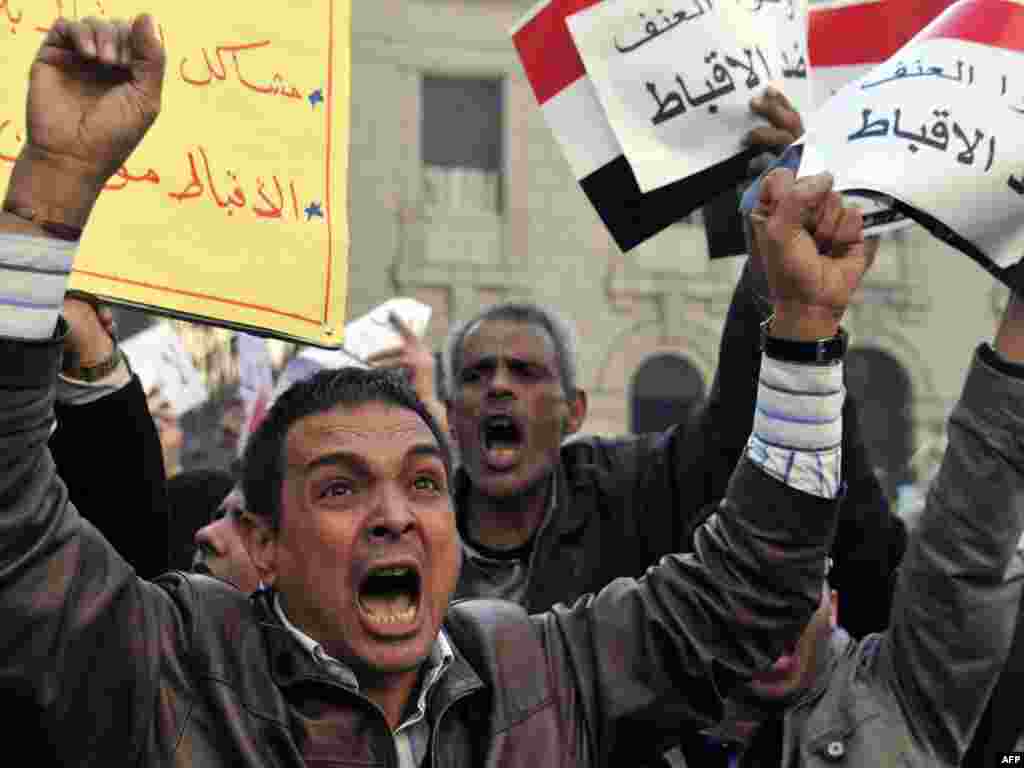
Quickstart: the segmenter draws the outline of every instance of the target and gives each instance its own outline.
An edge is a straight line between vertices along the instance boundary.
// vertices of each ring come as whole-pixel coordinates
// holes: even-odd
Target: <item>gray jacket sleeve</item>
[[[721,698],[730,686],[769,666],[803,630],[820,600],[826,558],[834,530],[838,502],[799,492],[772,478],[745,457],[740,461],[721,507],[695,531],[693,553],[666,556],[641,579],[617,579],[595,596],[583,598],[570,608],[561,605],[538,617],[552,657],[567,660],[569,683],[558,687],[573,701],[561,702],[585,718],[587,737],[597,754],[606,754],[626,739],[644,739],[645,748],[676,739],[681,722],[712,723],[720,717]]]
[[[1006,375],[985,362],[976,355],[960,400],[948,422],[949,446],[900,570],[889,633],[882,648],[882,665],[919,746],[946,764],[959,764],[1006,658],[1015,627],[1022,582],[1011,573],[1015,552],[1024,524],[1024,379]]]
[[[38,727],[61,735],[50,739],[65,761],[73,765],[133,764],[156,707],[157,638],[153,635],[154,614],[168,603],[154,586],[136,579],[132,569],[69,502],[66,487],[58,477],[47,444],[52,427],[55,384],[61,356],[61,339],[27,342],[0,338],[0,622],[0,699],[14,693],[38,711]],[[117,504],[117,467],[109,468],[109,503]]]

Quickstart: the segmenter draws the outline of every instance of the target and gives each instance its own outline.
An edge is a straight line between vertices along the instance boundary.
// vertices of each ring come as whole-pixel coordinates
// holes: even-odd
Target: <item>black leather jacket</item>
[[[208,577],[172,573],[154,582],[141,581],[99,533],[70,504],[47,449],[60,342],[0,341],[0,685],[15,687],[37,702],[64,758],[76,766],[143,765],[217,766],[396,765],[393,739],[379,708],[323,673],[257,601]],[[837,504],[786,488],[745,460],[738,467],[722,510],[696,530],[693,555],[668,556],[641,580],[619,579],[596,595],[530,618],[521,608],[472,601],[452,606],[447,625],[457,659],[431,693],[427,710],[432,726],[431,766],[482,765],[522,768],[601,765],[624,733],[671,741],[679,721],[710,724],[719,717],[720,690],[770,664],[803,628],[818,602]]]

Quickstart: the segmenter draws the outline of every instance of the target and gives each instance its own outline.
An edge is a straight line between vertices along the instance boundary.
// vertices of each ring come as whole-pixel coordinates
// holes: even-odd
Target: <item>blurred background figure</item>
[[[146,392],[149,409],[155,423],[160,441],[164,462],[166,478],[170,478],[182,471],[182,452],[185,442],[185,434],[171,404],[162,394],[159,387],[154,387]]]
[[[223,500],[210,521],[196,532],[194,539],[195,551],[191,566],[195,572],[211,575],[233,584],[247,594],[255,591],[259,585],[258,575],[241,537],[242,516],[245,511],[245,499],[240,486],[235,486]]]
[[[234,456],[238,455],[245,415],[245,405],[240,396],[232,396],[224,402],[220,423],[221,431],[221,446],[227,454]]]
[[[167,486],[169,523],[168,530],[168,569],[173,570],[190,570],[193,565],[195,550],[197,546],[197,532],[217,517],[222,504],[234,485],[234,478],[230,473],[221,469],[212,468],[182,471],[168,479]]]

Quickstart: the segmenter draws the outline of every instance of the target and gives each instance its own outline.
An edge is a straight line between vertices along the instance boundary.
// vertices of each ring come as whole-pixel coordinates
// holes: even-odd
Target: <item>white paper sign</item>
[[[327,350],[316,347],[306,347],[288,364],[278,379],[271,402],[275,401],[280,394],[297,381],[307,379],[323,368],[357,367],[366,368],[365,358],[374,353],[399,346],[401,339],[388,320],[389,314],[394,311],[417,336],[421,337],[425,334],[432,311],[430,306],[409,298],[396,298],[384,303],[345,327],[345,346],[338,350]]]
[[[157,386],[162,395],[170,404],[176,415],[180,416],[207,401],[208,394],[201,376],[180,338],[168,324],[159,323],[121,342],[121,347],[128,359],[132,369],[139,377],[143,387],[147,392]]]
[[[817,113],[806,137],[800,176],[828,170],[834,174],[838,191],[865,189],[888,195],[931,217],[978,250],[994,266],[1003,270],[1019,262],[1024,251],[1024,88],[1024,54],[1007,46],[1024,47],[1024,41],[1001,38],[1003,27],[991,23],[996,14],[1008,14],[1024,24],[1024,7],[999,0],[961,0],[892,58],[842,90]],[[964,39],[980,30],[993,34],[993,45]],[[989,25],[978,24],[978,17],[987,18]]]
[[[808,0],[735,0],[742,8],[746,8],[753,18],[759,45],[765,50],[773,50],[776,57],[773,63],[773,84],[784,92],[798,112],[805,114],[813,108],[812,72],[809,66],[808,45]]]
[[[683,0],[686,6],[659,14],[663,4],[647,0],[622,0],[618,2],[604,2],[568,17],[566,21],[609,121],[636,176],[639,187],[645,193],[694,174],[741,151],[740,137],[755,124],[748,101],[770,81],[769,69],[772,52],[758,49],[707,7],[707,0]]]
[[[417,336],[422,337],[428,325],[432,311],[430,306],[411,298],[394,298],[380,305],[365,315],[346,325],[343,349],[349,354],[361,360],[365,360],[374,353],[401,346],[402,341],[401,336],[394,330],[389,318],[391,313],[396,314]]]
[[[793,98],[799,107],[809,105],[806,53],[806,0],[683,0],[669,11],[661,0],[620,0],[598,4],[568,17],[566,21],[609,121],[644,193],[695,174],[740,152],[742,136],[761,122],[750,110],[749,101],[770,83],[786,91],[791,79]]]

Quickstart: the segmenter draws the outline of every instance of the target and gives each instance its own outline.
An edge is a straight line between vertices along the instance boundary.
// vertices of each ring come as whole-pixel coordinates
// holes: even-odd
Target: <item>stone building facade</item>
[[[353,10],[352,94],[350,316],[356,316],[396,293],[420,298],[434,307],[429,340],[439,348],[450,325],[497,299],[524,298],[559,306],[579,327],[581,383],[589,390],[591,407],[586,430],[610,435],[629,431],[647,404],[670,406],[672,380],[695,397],[709,385],[716,363],[718,340],[740,259],[708,260],[700,216],[690,217],[626,255],[618,251],[574,180],[539,111],[509,39],[509,30],[531,5],[527,0],[355,0]],[[910,463],[925,465],[939,443],[944,417],[958,394],[972,344],[990,337],[1003,295],[980,268],[922,232],[910,231],[889,237],[847,323],[856,352],[850,360],[850,387],[862,397],[865,423],[894,489]]]

